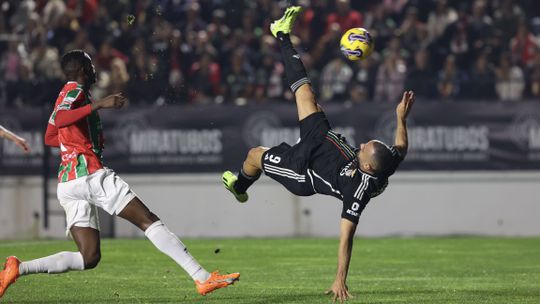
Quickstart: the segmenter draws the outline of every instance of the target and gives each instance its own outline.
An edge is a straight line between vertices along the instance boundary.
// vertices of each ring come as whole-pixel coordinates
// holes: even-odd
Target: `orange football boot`
[[[6,259],[4,266],[4,270],[0,271],[0,298],[3,296],[8,287],[16,281],[20,275],[19,270],[19,266],[21,262],[16,256],[11,256]]]
[[[224,275],[219,274],[217,270],[216,272],[212,272],[209,279],[202,283],[197,280],[195,282],[197,290],[203,296],[217,289],[223,288],[228,286],[239,280],[240,273],[235,273]]]

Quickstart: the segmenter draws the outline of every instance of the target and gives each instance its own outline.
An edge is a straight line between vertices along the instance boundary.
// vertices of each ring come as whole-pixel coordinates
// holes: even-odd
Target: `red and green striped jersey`
[[[60,111],[68,111],[83,107],[92,103],[90,96],[84,92],[82,85],[75,82],[68,82],[63,88],[56,101],[54,110],[49,119],[49,124],[58,128],[58,139],[60,144],[61,158],[61,162],[58,173],[58,182],[66,182],[84,176],[91,174],[103,167],[102,160],[102,153],[104,146],[104,141],[101,122],[97,111],[92,112],[84,117],[71,124],[65,126],[55,125],[55,119]]]

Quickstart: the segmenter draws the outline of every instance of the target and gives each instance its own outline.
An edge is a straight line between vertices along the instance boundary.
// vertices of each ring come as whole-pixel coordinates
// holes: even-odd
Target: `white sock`
[[[146,229],[145,234],[150,241],[162,252],[170,257],[178,264],[195,280],[202,282],[206,281],[211,276],[195,259],[188,251],[188,250],[178,237],[171,232],[161,221],[156,221]]]
[[[81,252],[60,252],[53,255],[29,261],[23,262],[19,265],[19,271],[20,275],[24,275],[38,273],[50,273],[48,274],[61,273],[66,272],[70,270],[84,270],[84,261]]]

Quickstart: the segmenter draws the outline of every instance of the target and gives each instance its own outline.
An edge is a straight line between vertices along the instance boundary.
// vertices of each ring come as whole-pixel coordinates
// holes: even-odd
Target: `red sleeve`
[[[49,123],[48,123],[45,135],[44,141],[45,145],[53,147],[59,147],[60,145],[58,138],[58,129],[53,125]]]
[[[89,104],[82,107],[71,110],[58,110],[54,121],[57,128],[65,127],[70,125],[91,114],[92,110],[92,106],[93,105]]]

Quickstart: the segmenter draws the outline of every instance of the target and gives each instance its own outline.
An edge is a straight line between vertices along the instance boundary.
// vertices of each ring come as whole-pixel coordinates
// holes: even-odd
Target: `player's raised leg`
[[[311,84],[299,55],[294,48],[291,42],[289,35],[293,27],[295,21],[302,8],[298,6],[288,7],[281,19],[274,21],[271,25],[271,32],[278,39],[281,53],[284,62],[287,80],[291,89],[295,94],[299,120],[302,120],[312,114],[321,111],[315,100],[315,97],[311,88]],[[239,202],[244,202],[248,200],[247,190],[260,176],[262,169],[262,157],[264,153],[269,148],[260,147],[250,149],[246,159],[243,164],[242,168],[236,177],[232,172],[228,171],[224,172],[223,176],[223,182],[227,190],[231,192]]]
[[[248,199],[247,189],[259,178],[262,172],[262,155],[269,149],[261,146],[250,149],[241,169],[237,177],[230,171],[224,171],[222,178],[225,188],[231,192],[234,195],[238,202],[243,203],[247,201]]]
[[[272,33],[278,40],[281,53],[285,68],[287,81],[291,89],[295,95],[298,112],[299,120],[302,120],[312,114],[320,111],[311,88],[311,83],[308,77],[304,66],[299,55],[292,44],[289,34],[291,33],[294,23],[302,8],[297,5],[287,8],[282,18],[273,22],[270,27]]]
[[[158,217],[153,213],[135,196],[128,204],[118,215],[132,223],[143,231],[148,239],[153,243],[158,250],[167,255],[185,270],[192,278],[195,282],[197,290],[201,295],[205,295],[217,289],[225,287],[239,280],[240,274],[234,273],[226,275],[222,275],[217,272],[210,273],[205,270],[189,252],[186,247],[176,235],[172,233]]]

